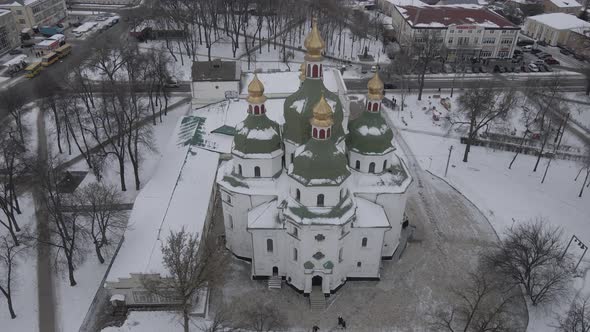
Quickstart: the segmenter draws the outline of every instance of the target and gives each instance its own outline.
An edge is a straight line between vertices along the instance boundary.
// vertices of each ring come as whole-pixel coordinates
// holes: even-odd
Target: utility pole
[[[446,178],[448,171],[448,169],[449,165],[452,152],[453,148],[453,146],[451,146],[450,145],[448,158],[445,171],[445,175],[444,175]]]

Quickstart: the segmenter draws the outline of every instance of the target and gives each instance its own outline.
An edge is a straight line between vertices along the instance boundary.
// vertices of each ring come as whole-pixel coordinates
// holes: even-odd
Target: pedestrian
[[[346,328],[346,322],[343,318],[342,320],[342,326],[345,330]]]
[[[318,326],[314,325],[312,328],[312,331],[314,332],[318,332],[320,328]]]
[[[341,327],[342,325],[342,317],[340,316],[338,316],[338,327]]]

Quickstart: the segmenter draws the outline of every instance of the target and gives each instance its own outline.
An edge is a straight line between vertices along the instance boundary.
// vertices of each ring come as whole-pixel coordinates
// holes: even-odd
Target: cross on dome
[[[306,37],[304,43],[307,53],[304,60],[311,61],[320,61],[322,57],[321,53],[325,47],[325,43],[320,34],[317,23],[317,19],[315,16],[312,20],[312,29],[310,33]]]

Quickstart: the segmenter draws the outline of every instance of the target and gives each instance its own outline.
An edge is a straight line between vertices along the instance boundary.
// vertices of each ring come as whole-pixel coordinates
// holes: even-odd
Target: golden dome
[[[321,97],[318,103],[314,106],[313,111],[313,117],[310,122],[313,126],[320,127],[329,127],[333,125],[333,112],[330,106],[327,102],[324,96],[323,91]]]
[[[369,99],[375,100],[379,100],[383,99],[383,94],[384,84],[380,78],[378,74],[378,72],[377,71],[371,80],[370,79],[367,86],[368,88],[368,95]]]
[[[305,63],[302,63],[300,66],[300,77],[299,75],[300,81],[304,81],[306,77],[306,67]]]
[[[248,88],[248,92],[249,96],[248,96],[247,100],[249,103],[260,104],[265,102],[266,101],[266,97],[264,95],[264,86],[257,76],[257,74],[255,74],[254,79],[249,83]]]
[[[325,46],[325,43],[320,34],[317,25],[317,18],[314,17],[312,20],[312,29],[309,34],[305,37],[304,45],[307,51],[305,58],[305,60],[312,61],[318,61],[322,58],[321,54]]]

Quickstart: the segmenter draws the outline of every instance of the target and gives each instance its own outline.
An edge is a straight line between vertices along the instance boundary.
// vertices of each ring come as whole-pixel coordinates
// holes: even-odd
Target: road
[[[513,73],[508,74],[466,74],[465,77],[458,77],[453,83],[453,77],[436,76],[432,75],[426,77],[424,89],[449,89],[453,87],[457,88],[461,88],[483,80],[495,87],[504,87],[508,86],[517,87],[522,87],[525,81],[531,77],[541,82],[551,82],[554,78],[551,73],[539,74]],[[561,83],[564,89],[568,91],[585,91],[586,79],[582,76],[576,75],[574,76],[565,76],[561,78]],[[369,78],[361,79],[345,79],[346,88],[350,91],[366,91]],[[380,75],[385,82],[396,85],[395,79],[387,80],[387,73],[380,73]],[[411,89],[418,89],[418,84],[417,80],[410,80],[409,84]]]

